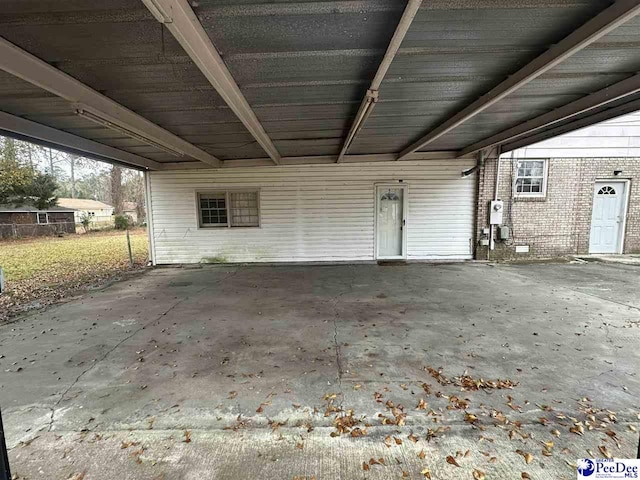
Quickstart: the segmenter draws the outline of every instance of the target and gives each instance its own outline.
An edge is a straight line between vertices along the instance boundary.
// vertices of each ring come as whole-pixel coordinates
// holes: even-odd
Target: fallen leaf
[[[478,417],[476,415],[468,413],[465,413],[465,421],[472,424],[478,421]]]
[[[524,460],[525,460],[526,464],[530,464],[533,461],[534,457],[531,453],[525,452],[519,449],[517,449],[516,452],[518,454],[522,456],[523,456]]]
[[[185,430],[183,434],[184,435],[184,439],[183,442],[186,443],[190,443],[191,441],[191,432],[187,430]]]
[[[460,467],[460,466],[456,460],[453,456],[450,455],[446,457],[447,464],[448,463],[454,465],[458,467]]]
[[[474,469],[472,473],[474,480],[485,480],[485,474],[484,472],[480,470]]]
[[[369,471],[370,469],[370,467],[368,463],[364,462],[363,461],[362,468],[365,471]]]
[[[606,446],[602,445],[598,447],[599,451],[608,459],[611,459],[612,457],[611,453],[609,452]]]
[[[418,456],[420,459],[424,459],[426,456],[425,452],[423,451],[425,450],[421,450],[418,455]]]
[[[521,474],[521,478],[524,480],[531,480],[531,479],[530,475],[526,472],[522,472]]]
[[[430,480],[432,479],[430,472],[431,471],[427,468],[424,468],[421,472],[422,475],[426,478]]]
[[[584,433],[584,428],[580,423],[576,423],[576,424],[568,430],[571,432],[582,436]]]

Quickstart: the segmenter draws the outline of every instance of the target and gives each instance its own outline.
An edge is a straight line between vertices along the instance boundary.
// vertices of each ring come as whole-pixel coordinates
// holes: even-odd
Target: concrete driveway
[[[533,479],[573,479],[575,459],[593,456],[636,457],[640,403],[640,268],[632,266],[591,263],[558,265],[416,264],[404,266],[322,266],[161,268],[0,328],[0,397],[14,473],[21,479],[353,479],[425,478],[442,479],[519,479],[524,471]]]

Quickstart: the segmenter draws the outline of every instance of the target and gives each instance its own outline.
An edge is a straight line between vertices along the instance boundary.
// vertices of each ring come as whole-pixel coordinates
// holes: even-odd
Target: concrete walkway
[[[496,265],[476,264],[385,266],[242,267],[162,268],[0,328],[0,400],[8,436],[13,471],[22,479],[353,479],[425,478],[450,479],[488,478],[517,479],[526,471],[534,479],[575,479],[575,459],[592,456],[635,457],[640,407],[640,269],[634,266],[589,263],[585,264]]]
[[[609,255],[607,254],[594,254],[590,255],[576,256],[575,258],[586,261],[594,261],[606,263],[624,264],[629,265],[640,266],[640,254]]]

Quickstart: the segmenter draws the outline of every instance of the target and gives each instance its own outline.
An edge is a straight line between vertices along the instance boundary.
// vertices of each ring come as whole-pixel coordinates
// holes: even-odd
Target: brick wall
[[[500,163],[498,198],[505,202],[503,223],[511,228],[511,239],[505,242],[496,241],[494,250],[490,252],[490,259],[541,258],[588,253],[594,186],[596,180],[605,179],[630,180],[630,191],[623,253],[640,253],[640,158],[606,158],[550,159],[548,165],[547,192],[545,198],[514,198],[512,193],[516,161],[504,157]],[[494,195],[497,163],[495,155],[486,159],[484,168],[478,172],[478,186],[477,239],[483,238],[483,228],[488,227],[488,206]],[[476,246],[476,259],[486,259],[488,247]],[[515,253],[515,245],[528,245],[530,249],[528,254]],[[613,170],[623,170],[622,174],[614,178]]]

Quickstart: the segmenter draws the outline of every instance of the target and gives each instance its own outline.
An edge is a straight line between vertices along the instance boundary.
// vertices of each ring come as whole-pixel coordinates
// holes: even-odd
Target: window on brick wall
[[[514,185],[514,192],[516,197],[546,197],[547,169],[548,160],[544,159],[534,160],[518,160],[516,167],[516,173]]]
[[[200,227],[259,227],[259,191],[222,191],[224,192],[206,193],[198,193],[199,223]]]

